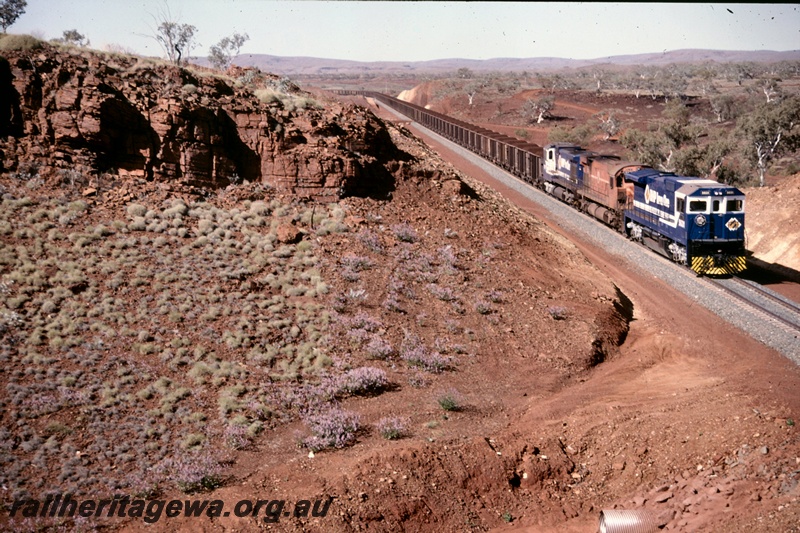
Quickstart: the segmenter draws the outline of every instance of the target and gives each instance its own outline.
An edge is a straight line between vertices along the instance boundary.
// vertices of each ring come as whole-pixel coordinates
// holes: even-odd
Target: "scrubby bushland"
[[[315,227],[346,230],[339,207],[315,207],[271,201],[245,201],[236,208],[221,208],[211,203],[176,200],[160,205],[130,202],[116,219],[98,223],[88,202],[62,200],[7,196],[0,204],[0,270],[0,327],[4,396],[0,405],[15,422],[0,435],[0,481],[14,497],[37,492],[44,481],[31,483],[33,468],[55,472],[62,489],[78,495],[140,490],[135,480],[146,476],[166,489],[172,480],[182,490],[194,491],[218,482],[217,468],[209,458],[201,472],[191,473],[182,465],[197,464],[195,457],[223,457],[211,450],[242,449],[281,416],[296,416],[295,408],[283,402],[283,389],[300,377],[313,381],[324,375],[336,381],[333,396],[379,393],[388,382],[384,371],[376,368],[334,369],[327,348],[327,331],[332,317],[324,310],[329,296],[312,239],[290,244],[278,241],[278,226],[294,221],[309,235],[312,210],[319,216]],[[114,475],[107,475],[102,462],[88,462],[87,456],[105,457],[116,465]],[[50,421],[46,433],[40,428],[43,419]]]

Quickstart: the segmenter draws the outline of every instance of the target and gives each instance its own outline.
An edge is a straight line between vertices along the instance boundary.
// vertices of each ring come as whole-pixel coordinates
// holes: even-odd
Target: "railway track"
[[[708,279],[715,285],[735,298],[748,304],[771,319],[785,326],[796,335],[800,335],[800,305],[785,298],[756,283],[748,281],[735,277],[724,279]]]

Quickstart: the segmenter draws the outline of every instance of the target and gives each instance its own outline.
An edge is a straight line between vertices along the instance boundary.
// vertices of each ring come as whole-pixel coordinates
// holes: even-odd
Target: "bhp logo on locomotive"
[[[670,202],[669,198],[665,195],[661,195],[656,191],[652,189],[647,185],[644,192],[645,201],[648,203],[653,203],[669,208],[670,206]]]

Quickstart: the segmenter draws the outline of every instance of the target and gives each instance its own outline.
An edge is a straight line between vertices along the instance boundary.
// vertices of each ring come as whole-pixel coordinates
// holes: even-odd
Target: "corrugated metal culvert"
[[[599,533],[654,533],[658,531],[658,526],[655,518],[650,512],[642,510],[602,510],[600,516]]]

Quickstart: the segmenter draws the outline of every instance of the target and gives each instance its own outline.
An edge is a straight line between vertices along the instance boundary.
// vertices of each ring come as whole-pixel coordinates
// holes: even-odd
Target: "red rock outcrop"
[[[96,176],[104,172],[154,181],[178,181],[187,185],[216,188],[243,180],[265,182],[282,191],[317,200],[335,199],[350,191],[371,187],[370,181],[388,178],[380,162],[396,151],[382,122],[364,109],[331,101],[301,109],[276,101],[264,103],[239,81],[199,69],[184,69],[150,60],[79,50],[66,51],[47,46],[32,52],[6,52],[0,63],[0,170],[8,172],[34,168],[41,176],[56,176],[59,170],[73,170]]]

